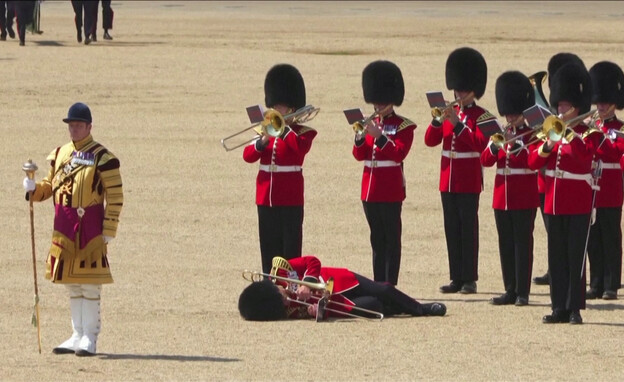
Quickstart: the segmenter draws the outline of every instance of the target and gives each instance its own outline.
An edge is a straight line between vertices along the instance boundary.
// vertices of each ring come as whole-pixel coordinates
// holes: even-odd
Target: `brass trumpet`
[[[530,145],[541,140],[547,140],[549,139],[554,142],[557,142],[562,139],[567,128],[571,127],[596,114],[596,110],[590,110],[590,111],[574,118],[566,122],[558,116],[550,115],[545,118],[540,129],[535,134],[534,138],[526,144]]]
[[[451,108],[463,102],[474,95],[473,91],[465,96],[450,103],[443,107],[433,107],[431,110],[432,117],[437,119],[441,118],[444,113]]]
[[[366,130],[366,125],[372,121],[374,119],[386,112],[393,105],[387,105],[384,109],[376,111],[369,116],[363,120],[359,121],[357,121],[352,125],[353,131],[357,134],[364,134]]]
[[[266,135],[273,137],[279,137],[287,126],[286,121],[299,124],[307,122],[313,119],[321,109],[308,104],[294,112],[283,116],[279,111],[271,108],[266,110],[263,115],[264,119],[260,122],[254,124],[244,129],[222,139],[221,142],[226,151],[230,151],[253,142],[261,136]],[[257,133],[257,136],[232,147],[228,147],[226,143],[227,141],[252,129]]]

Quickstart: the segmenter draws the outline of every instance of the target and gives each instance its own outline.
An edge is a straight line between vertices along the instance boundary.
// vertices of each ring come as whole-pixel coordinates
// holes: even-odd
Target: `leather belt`
[[[496,170],[496,174],[499,175],[531,175],[536,174],[536,172],[532,170],[525,168],[500,168]]]
[[[301,166],[291,165],[293,166],[282,166],[273,164],[269,165],[260,164],[259,169],[260,171],[271,172],[299,172],[302,170]]]
[[[590,173],[582,174],[578,174],[565,171],[561,170],[546,170],[545,173],[546,176],[558,178],[562,179],[581,180],[589,182],[593,179]]]
[[[454,159],[476,158],[480,158],[480,153],[476,152],[459,152],[447,150],[442,150],[442,156],[443,156]]]
[[[391,167],[398,166],[401,164],[394,161],[388,160],[372,160],[374,161],[365,160],[363,164],[367,167],[373,168],[378,167]]]

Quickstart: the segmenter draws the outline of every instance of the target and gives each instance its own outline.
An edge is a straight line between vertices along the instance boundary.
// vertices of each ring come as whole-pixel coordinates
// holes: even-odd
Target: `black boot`
[[[78,43],[81,43],[82,41],[82,34],[80,30],[78,30],[77,33],[77,39]]]
[[[541,276],[537,276],[533,278],[533,282],[537,285],[549,285],[550,283],[550,279],[549,274],[548,272]]]
[[[107,40],[113,40],[112,36],[108,33],[108,30],[105,30],[105,32],[103,36],[104,39]]]

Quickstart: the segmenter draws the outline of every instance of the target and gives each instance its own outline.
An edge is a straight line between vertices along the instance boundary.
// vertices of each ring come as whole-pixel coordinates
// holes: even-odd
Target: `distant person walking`
[[[7,33],[11,39],[15,39],[15,33],[13,29],[13,20],[15,17],[15,6],[13,1],[0,1],[0,41],[6,41]]]
[[[33,16],[35,8],[36,1],[18,1],[14,2],[16,17],[17,15],[17,21],[19,40],[20,40],[19,45],[24,47],[25,43],[26,26],[33,23]]]
[[[77,40],[80,44],[83,40],[82,33],[84,29],[84,44],[87,45],[94,41],[92,37],[95,33],[97,25],[97,14],[99,1],[85,1],[73,0],[71,1],[75,16],[75,24],[77,32]]]

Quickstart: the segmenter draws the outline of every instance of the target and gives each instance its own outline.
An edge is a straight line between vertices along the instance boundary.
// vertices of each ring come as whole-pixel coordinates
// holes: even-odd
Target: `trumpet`
[[[246,270],[242,272],[242,276],[245,280],[253,282],[262,281],[265,277],[274,280],[279,280],[291,284],[306,286],[321,293],[321,297],[313,295],[309,296],[319,304],[319,312],[321,316],[323,310],[350,317],[357,318],[363,318],[368,319],[369,317],[350,313],[328,307],[330,304],[361,312],[375,317],[374,319],[382,320],[384,317],[383,313],[378,312],[355,306],[333,301],[330,298],[333,291],[334,282],[332,277],[325,283],[321,282],[317,283],[283,277],[272,274],[268,274],[256,271]],[[311,303],[295,299],[288,297],[288,301],[307,306],[314,305]],[[317,321],[320,320],[319,314],[317,314]]]
[[[465,96],[450,103],[443,107],[433,107],[431,110],[432,117],[437,119],[441,118],[444,113],[451,108],[462,103],[466,100],[475,95],[471,92]]]
[[[369,116],[363,120],[359,121],[356,121],[352,126],[353,130],[355,133],[360,135],[365,133],[366,131],[366,125],[372,121],[374,119],[378,117],[384,113],[388,110],[389,110],[392,105],[387,105],[384,109],[376,111]]]
[[[320,109],[308,104],[292,113],[287,114],[283,116],[280,112],[274,109],[270,108],[265,111],[263,115],[264,119],[244,129],[222,139],[221,143],[226,151],[230,151],[253,142],[263,135],[267,135],[273,137],[279,137],[283,132],[287,125],[286,120],[289,124],[294,123],[301,124],[309,121],[316,117]],[[228,146],[225,142],[250,130],[254,130],[258,135],[248,140],[233,146]]]

